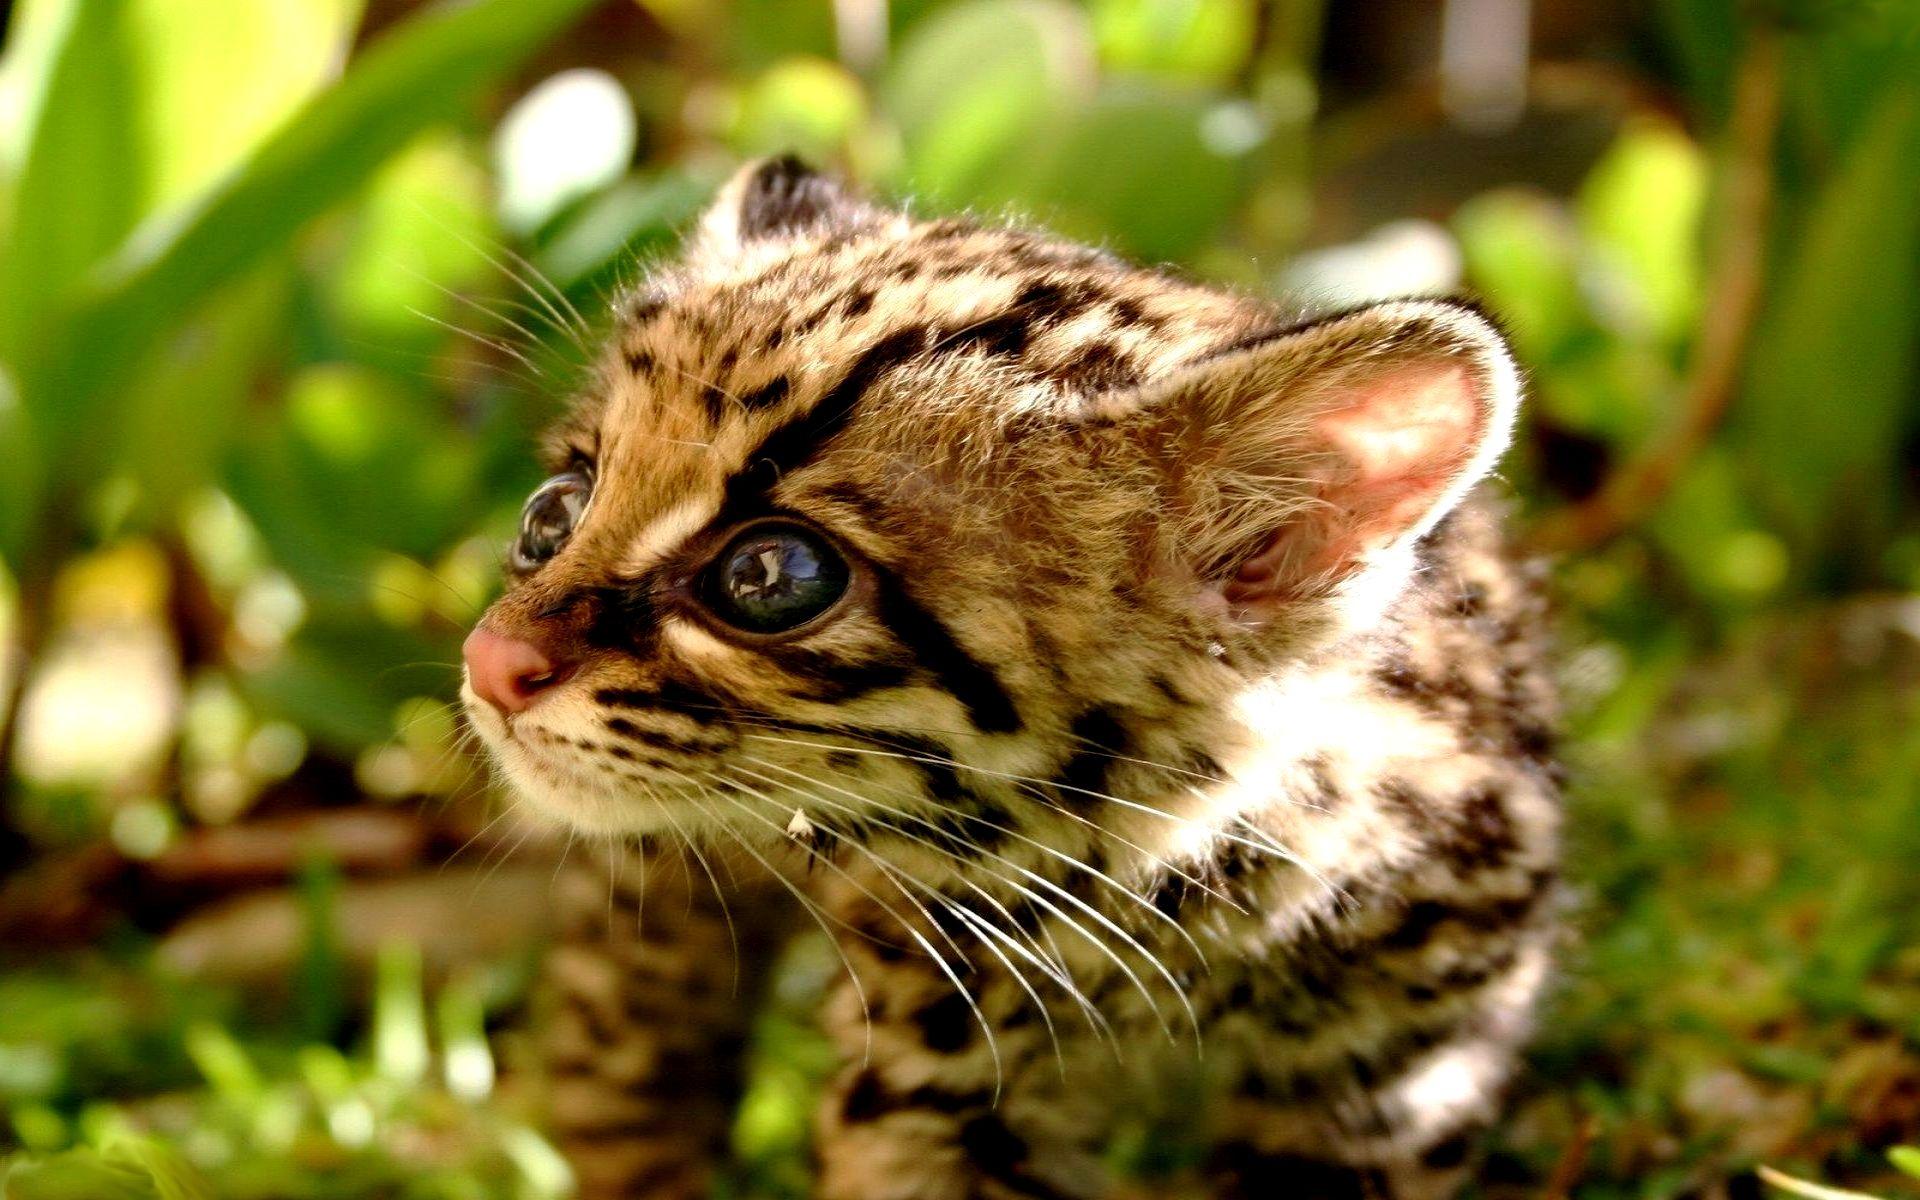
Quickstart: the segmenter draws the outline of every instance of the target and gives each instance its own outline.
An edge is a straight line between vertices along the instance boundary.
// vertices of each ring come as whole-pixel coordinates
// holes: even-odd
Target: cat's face
[[[629,302],[591,398],[553,435],[552,477],[528,503],[509,588],[468,642],[467,713],[513,787],[535,807],[583,831],[912,842],[931,853],[1140,820],[1139,801],[1219,776],[1245,733],[1233,696],[1372,619],[1405,582],[1408,548],[1489,465],[1504,442],[1518,385],[1494,333],[1470,310],[1430,303],[1390,306],[1291,329],[1260,305],[1129,268],[1082,248],[956,222],[924,224],[862,205],[788,162],[747,169],[723,194],[683,265],[654,279]]]

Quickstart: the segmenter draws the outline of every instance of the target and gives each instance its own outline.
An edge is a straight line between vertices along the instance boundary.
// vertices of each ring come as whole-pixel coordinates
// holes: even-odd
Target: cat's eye
[[[737,629],[756,634],[778,634],[799,628],[830,610],[847,590],[851,573],[846,559],[821,536],[800,525],[782,522],[753,525],[736,536],[705,570],[700,589],[701,599],[714,616]]]
[[[533,492],[522,511],[519,532],[512,550],[513,567],[521,571],[530,571],[554,556],[564,544],[585,512],[592,493],[592,480],[583,471],[571,471],[549,478]]]

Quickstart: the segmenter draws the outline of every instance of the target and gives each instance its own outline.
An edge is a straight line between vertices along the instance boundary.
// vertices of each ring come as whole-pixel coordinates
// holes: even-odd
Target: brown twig
[[[1596,1117],[1589,1112],[1582,1117],[1546,1184],[1539,1200],[1567,1200],[1584,1170],[1597,1136],[1598,1124]]]
[[[1780,118],[1784,52],[1779,32],[1763,26],[1754,28],[1737,68],[1728,133],[1725,180],[1711,227],[1719,233],[1702,308],[1692,361],[1678,396],[1678,415],[1670,434],[1616,474],[1591,499],[1543,519],[1529,539],[1534,549],[1553,552],[1589,549],[1630,529],[1657,505],[1718,429],[1736,396],[1763,293],[1765,257],[1771,213],[1775,147]]]

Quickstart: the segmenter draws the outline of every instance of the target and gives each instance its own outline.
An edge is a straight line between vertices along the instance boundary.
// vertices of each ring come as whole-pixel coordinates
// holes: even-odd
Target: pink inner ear
[[[1368,554],[1389,544],[1426,518],[1449,484],[1470,461],[1485,434],[1487,417],[1466,367],[1456,362],[1437,361],[1402,367],[1369,378],[1337,398],[1313,419],[1307,452],[1331,456],[1314,508],[1278,532],[1266,548],[1241,566],[1226,592],[1237,604],[1279,598],[1315,580],[1334,581],[1350,572]]]

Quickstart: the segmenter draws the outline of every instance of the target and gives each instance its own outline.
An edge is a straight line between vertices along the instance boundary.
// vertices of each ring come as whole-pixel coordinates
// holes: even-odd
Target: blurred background
[[[1572,871],[1582,931],[1479,1195],[1750,1198],[1799,1178],[1887,1197],[1919,1193],[1920,1027],[1920,4],[1870,0],[509,0],[0,0],[0,1149],[6,1198],[546,1198],[568,1194],[522,1035],[556,849],[501,819],[450,710],[460,636],[494,590],[499,555],[536,472],[527,448],[573,387],[582,353],[567,331],[661,255],[743,157],[792,149],[926,211],[1007,212],[1232,286],[1338,304],[1414,291],[1476,294],[1510,326],[1535,397],[1509,470],[1533,545],[1555,553],[1573,785]],[[730,1196],[805,1196],[807,1105],[828,1058],[806,1015],[827,957],[800,946],[759,1031]],[[1141,1188],[1188,1161],[1179,1112],[1141,1112],[1112,1155]]]

